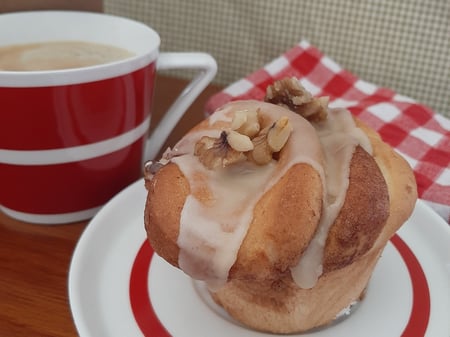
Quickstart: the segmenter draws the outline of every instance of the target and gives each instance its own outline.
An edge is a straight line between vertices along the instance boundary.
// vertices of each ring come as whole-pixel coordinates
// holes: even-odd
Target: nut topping
[[[273,152],[270,148],[267,141],[267,135],[269,128],[264,128],[258,136],[253,139],[254,149],[249,155],[249,159],[259,165],[264,165],[269,163],[273,158],[272,156]]]
[[[209,169],[216,169],[221,167],[225,167],[229,165],[246,159],[246,156],[242,152],[235,149],[231,146],[228,140],[228,134],[230,134],[223,130],[218,138],[204,136],[195,144],[194,155],[199,157],[200,162]],[[245,145],[239,144],[239,139],[233,139],[232,141],[236,147],[242,146],[245,149]]]
[[[254,150],[248,155],[256,164],[260,165],[264,165],[268,163],[272,160],[273,153],[279,152],[285,145],[293,129],[291,123],[287,117],[282,117],[277,121],[270,126],[262,130],[259,135],[252,140],[254,144]]]
[[[257,135],[260,130],[260,125],[258,119],[258,111],[241,110],[235,112],[233,119],[231,123],[231,129],[236,131],[251,138]]]
[[[269,146],[273,152],[279,152],[283,148],[287,141],[293,129],[291,123],[287,117],[281,117],[277,122],[272,125],[267,134],[267,142]]]
[[[230,125],[231,130],[223,130],[218,138],[204,136],[195,144],[194,155],[199,157],[199,161],[208,169],[215,169],[233,164],[248,159],[259,165],[263,165],[269,163],[273,158],[273,153],[279,152],[285,145],[293,129],[288,117],[283,117],[262,130],[259,119],[259,110],[254,111],[246,110],[241,110],[235,112]]]
[[[242,152],[246,152],[252,150],[253,150],[254,147],[252,142],[250,138],[244,134],[241,134],[235,131],[231,131],[227,133],[227,141],[230,147],[237,151]]]
[[[248,118],[248,110],[240,110],[235,112],[231,123],[231,129],[233,130],[237,130],[240,128],[247,122]]]
[[[274,82],[273,85],[267,87],[265,101],[271,103],[285,107],[299,114],[311,122],[316,122],[324,120],[327,118],[327,113],[328,97],[315,98],[302,86],[296,78],[287,78]]]

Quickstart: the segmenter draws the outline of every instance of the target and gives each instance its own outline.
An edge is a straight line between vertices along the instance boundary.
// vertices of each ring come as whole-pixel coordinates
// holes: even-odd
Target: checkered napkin
[[[427,107],[407,97],[400,95],[389,89],[380,87],[362,80],[345,70],[306,41],[300,43],[262,68],[229,86],[219,93],[211,97],[206,106],[206,113],[210,114],[217,108],[227,102],[240,99],[254,99],[261,100],[265,94],[266,87],[277,79],[294,76],[300,79],[301,84],[315,96],[330,96],[330,107],[346,107],[356,116],[380,133],[383,139],[398,151],[409,163],[414,170],[418,186],[419,196],[450,224],[450,120],[434,112]]]

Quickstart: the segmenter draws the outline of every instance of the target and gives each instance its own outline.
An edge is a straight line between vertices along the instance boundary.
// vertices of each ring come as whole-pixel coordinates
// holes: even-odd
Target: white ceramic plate
[[[143,211],[146,194],[143,181],[138,181],[113,198],[93,219],[81,237],[73,256],[69,276],[69,289],[70,305],[77,330],[82,337],[125,336],[187,337],[232,336],[273,336],[244,328],[235,322],[211,301],[203,286],[195,282],[154,254],[147,242],[143,222]],[[421,336],[450,337],[450,226],[419,200],[412,217],[388,244],[375,270],[367,291],[366,297],[354,313],[341,322],[325,329],[301,335],[318,337],[329,336],[337,337],[342,336]]]

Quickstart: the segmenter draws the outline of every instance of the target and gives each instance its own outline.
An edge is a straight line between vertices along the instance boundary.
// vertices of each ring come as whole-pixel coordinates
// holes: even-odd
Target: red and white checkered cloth
[[[356,116],[380,133],[383,139],[398,151],[409,163],[414,170],[418,186],[419,196],[450,224],[450,120],[434,112],[429,108],[407,97],[400,95],[389,89],[380,87],[364,81],[347,71],[306,41],[300,43],[262,68],[229,86],[217,94],[211,97],[206,106],[206,113],[209,114],[226,102],[242,99],[264,99],[266,87],[275,80],[287,77],[297,77],[303,86],[315,96],[330,96],[330,106],[346,107]]]

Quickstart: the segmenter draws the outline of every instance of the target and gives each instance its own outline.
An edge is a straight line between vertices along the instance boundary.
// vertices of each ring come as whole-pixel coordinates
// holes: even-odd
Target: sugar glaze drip
[[[313,126],[300,116],[283,108],[267,103],[256,101],[231,102],[219,110],[210,119],[210,126],[205,130],[189,133],[174,147],[174,151],[184,154],[171,159],[179,168],[189,182],[191,193],[187,198],[181,214],[180,229],[177,243],[180,248],[178,263],[181,269],[194,278],[206,281],[212,289],[220,287],[227,281],[229,271],[236,259],[238,251],[252,220],[253,210],[258,200],[296,163],[305,163],[311,165],[320,175],[325,190],[322,215],[319,227],[308,248],[301,258],[298,265],[290,270],[294,280],[301,288],[313,287],[321,273],[323,251],[328,231],[342,206],[348,184],[349,164],[356,146],[361,145],[371,154],[370,143],[364,133],[356,127],[350,114],[347,110],[330,109],[328,120]],[[287,115],[293,124],[294,129],[280,159],[264,166],[258,166],[249,162],[245,162],[229,168],[212,171],[205,168],[193,154],[195,144],[202,135],[217,136],[222,132],[216,125],[229,122],[234,112],[243,109],[259,109],[264,118],[274,120]],[[207,196],[206,201],[200,202],[200,195]],[[308,144],[301,147],[297,144]]]

